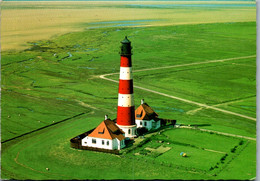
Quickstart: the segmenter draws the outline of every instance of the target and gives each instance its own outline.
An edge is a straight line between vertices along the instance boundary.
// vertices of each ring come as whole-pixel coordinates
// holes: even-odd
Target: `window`
[[[143,109],[140,114],[137,113],[136,117],[139,118],[141,118],[143,113]]]
[[[95,144],[96,144],[96,139],[92,139],[92,143]]]
[[[152,127],[156,127],[156,122],[152,122]]]
[[[104,145],[104,140],[102,140],[102,145]]]
[[[99,134],[104,134],[104,128],[99,128],[98,133]]]
[[[131,132],[130,128],[128,131],[128,134],[132,133]]]
[[[144,126],[147,126],[147,122],[144,122]]]
[[[142,121],[140,121],[140,125],[142,125]]]
[[[109,145],[109,141],[107,141],[107,145]]]

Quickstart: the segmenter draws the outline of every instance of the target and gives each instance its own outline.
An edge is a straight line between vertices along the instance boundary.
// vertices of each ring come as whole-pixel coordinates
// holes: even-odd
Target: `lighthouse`
[[[121,43],[121,49],[120,56],[121,54],[120,65],[119,87],[118,99],[117,120],[117,126],[125,132],[125,137],[131,138],[136,136],[135,112],[134,102],[133,89],[132,65],[131,56],[132,55],[131,51],[132,47],[131,46],[131,42],[125,36],[125,38]]]

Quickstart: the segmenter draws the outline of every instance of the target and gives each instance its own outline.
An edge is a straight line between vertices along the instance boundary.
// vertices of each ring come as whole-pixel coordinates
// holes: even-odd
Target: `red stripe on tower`
[[[125,36],[125,39],[120,43],[122,43],[121,50],[120,71],[119,84],[118,105],[117,114],[117,124],[125,133],[125,137],[135,137],[136,135],[135,113],[134,101],[133,90],[133,85],[132,68],[131,55],[132,55],[131,51],[132,47],[131,46],[131,42]]]
[[[128,56],[125,56],[121,55],[120,66],[121,67],[132,67],[131,56],[131,55],[127,57]]]
[[[124,94],[133,94],[133,80],[121,80],[120,78],[119,83],[119,93]]]

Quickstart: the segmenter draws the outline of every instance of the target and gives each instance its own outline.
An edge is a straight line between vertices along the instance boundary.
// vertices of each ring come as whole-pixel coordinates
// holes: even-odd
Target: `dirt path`
[[[86,107],[96,110],[97,110],[99,109],[91,105],[87,104],[82,101],[75,99],[73,100],[77,102],[82,106]]]
[[[250,140],[256,141],[256,138],[255,138],[244,136],[233,134],[227,133],[216,131],[204,129],[198,129],[201,131],[210,132],[217,133],[217,134],[229,136],[234,137],[242,138]]]
[[[138,86],[133,86],[136,88],[149,92],[167,97],[174,99],[191,104],[194,104],[201,107],[208,109],[210,109],[228,114],[234,115],[240,117],[251,120],[256,121],[256,118],[251,117],[237,113],[229,111],[212,106],[211,106],[197,102],[182,98],[170,95],[160,92],[145,88]],[[244,59],[256,57],[256,55],[252,55],[250,56],[236,57],[232,58],[216,60],[212,60],[201,62],[186,64],[177,65],[164,67],[159,67],[147,69],[137,70],[133,72],[136,72],[161,69],[172,68],[186,66],[191,66],[195,65],[212,63],[229,61],[234,60]],[[105,76],[108,76],[118,74],[120,73],[112,73],[108,74],[100,75],[99,78],[110,81],[118,83],[118,81],[116,80],[110,79]]]
[[[250,140],[256,141],[256,138],[255,138],[244,136],[234,134],[221,132],[212,130],[197,128],[196,128],[189,126],[181,126],[178,128],[193,129],[199,130],[201,131],[214,133],[227,136],[242,138]]]
[[[213,60],[208,60],[201,62],[197,62],[185,64],[175,65],[171,66],[159,67],[144,69],[137,70],[133,70],[133,72],[138,72],[154,70],[164,69],[180,67],[190,66],[204,64],[215,63],[219,62],[223,62],[235,60],[244,59],[253,58],[257,56],[255,55],[249,55],[251,56],[246,56],[230,58],[225,59]],[[107,76],[119,74],[119,72],[115,73],[113,73],[101,75],[98,77],[105,79],[106,79],[105,77]]]
[[[228,105],[233,103],[242,102],[246,99],[248,99],[249,97],[248,97],[245,98],[232,101],[230,101],[214,105],[211,106],[216,107],[224,105]],[[204,107],[199,107],[201,108],[197,108],[193,110],[188,111],[186,114],[194,115],[195,113],[199,111],[204,109]],[[252,96],[250,96],[250,99],[252,97],[253,97],[253,96]],[[254,97],[256,96],[254,94]]]
[[[221,112],[228,114],[234,115],[240,117],[248,119],[255,121],[256,121],[256,118],[253,118],[248,116],[233,112],[218,108],[217,107],[209,106],[205,104],[200,103],[186,99],[170,95],[156,91],[155,91],[141,87],[137,86],[133,86],[136,88],[150,92],[160,95],[174,99],[184,102],[197,105],[198,106],[203,107],[207,109],[211,109]]]
[[[224,59],[214,60],[209,60],[201,62],[196,62],[187,64],[183,64],[170,66],[160,67],[146,69],[136,70],[132,72],[135,72],[147,71],[154,70],[163,69],[174,68],[179,67],[190,66],[204,64],[214,63],[221,62],[229,61],[234,60],[245,59],[252,58],[256,57],[256,55],[253,55],[249,56],[237,57]]]
[[[226,152],[219,151],[210,149],[204,149],[204,150],[217,153],[226,154]]]
[[[199,111],[204,109],[205,108],[202,107],[198,108],[191,110],[185,113],[189,115],[193,115]]]

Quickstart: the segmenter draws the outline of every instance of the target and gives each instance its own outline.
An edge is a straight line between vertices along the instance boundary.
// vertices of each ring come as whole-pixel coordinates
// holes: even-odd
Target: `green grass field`
[[[105,24],[88,24],[96,19],[87,19],[87,25],[82,22],[76,22],[82,28],[73,33],[71,28],[69,33],[53,37],[47,40],[38,39],[25,45],[25,49],[3,51],[1,64],[2,80],[1,84],[2,102],[1,127],[2,154],[1,159],[1,178],[14,179],[65,179],[189,179],[250,179],[256,177],[256,105],[256,64],[255,59],[256,51],[256,27],[255,16],[250,18],[255,12],[255,7],[245,6],[207,8],[203,7],[181,8],[159,8],[146,3],[129,7],[125,4],[100,6],[101,5],[82,6],[82,10],[95,8],[99,10],[112,6],[122,13],[124,9],[130,12],[134,9],[138,10],[134,18],[116,19],[115,13],[103,20],[112,22],[117,25],[119,21],[132,21],[138,19],[147,19],[145,11],[155,16],[155,12],[164,12],[165,20],[149,22],[149,26],[123,26],[95,28],[87,28]],[[134,86],[135,105],[138,106],[142,97],[162,118],[177,119],[177,124],[196,125],[198,129],[173,128],[150,137],[151,141],[119,156],[105,153],[77,150],[70,148],[70,139],[97,126],[107,113],[112,120],[116,116],[118,83],[102,79],[98,76],[105,74],[116,73],[105,77],[114,80],[118,79],[120,60],[119,50],[120,42],[126,34],[132,42],[133,54]],[[184,22],[182,25],[171,19],[176,9],[177,17],[187,14],[180,22]],[[243,13],[233,18],[224,14],[230,9],[232,16],[242,11],[252,13],[247,17]],[[201,129],[233,134],[228,136],[199,130]],[[198,15],[189,22],[191,8]],[[2,10],[9,13],[12,6],[8,5]],[[20,10],[36,10],[28,5]],[[188,157],[181,157],[179,152],[186,152]],[[209,16],[213,11],[216,18]],[[201,20],[204,14],[208,19]],[[48,6],[45,11],[53,10]],[[238,136],[251,137],[242,138]],[[156,142],[163,140],[163,143]],[[50,126],[39,130],[45,126]]]

